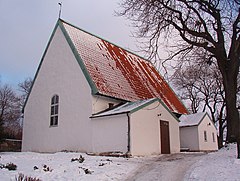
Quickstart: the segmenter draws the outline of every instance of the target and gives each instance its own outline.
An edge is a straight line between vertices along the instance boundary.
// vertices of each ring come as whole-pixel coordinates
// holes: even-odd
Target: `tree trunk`
[[[218,149],[221,149],[223,146],[223,137],[219,136],[218,137]]]
[[[238,115],[238,127],[237,132],[238,130],[237,135],[237,158],[240,159],[240,123],[239,112]]]
[[[224,129],[223,126],[222,119],[219,119],[219,130],[218,143],[218,147],[220,150],[223,146],[223,133]]]
[[[227,122],[227,141],[230,143],[237,142],[237,158],[240,158],[240,146],[239,148],[240,142],[240,123],[238,110],[236,105],[237,97],[237,77],[239,69],[238,59],[234,60],[236,61],[231,60],[231,62],[225,62],[225,66],[219,67],[222,73],[223,78],[223,82],[225,93],[226,106],[227,118],[226,116]]]
[[[240,130],[239,127],[239,115],[236,104],[237,98],[237,77],[239,69],[238,63],[236,64],[234,63],[239,61],[238,60],[234,61],[233,60],[230,62],[226,60],[227,61],[223,64],[219,64],[219,67],[223,77],[223,82],[225,93],[226,109],[227,129],[227,140],[229,143],[236,142]]]
[[[237,158],[240,159],[240,143],[238,138],[237,145]]]
[[[236,91],[234,91],[229,85],[226,92],[226,103],[227,121],[227,141],[230,143],[235,142],[237,141],[237,137],[239,133],[239,118],[238,111],[236,107]],[[232,84],[231,86],[233,86]]]
[[[238,110],[236,106],[236,90],[232,81],[228,81],[230,82],[227,87],[227,91],[225,91],[226,95],[226,102],[227,120],[227,139],[228,143],[238,142],[237,143],[237,158],[240,159],[240,122]]]

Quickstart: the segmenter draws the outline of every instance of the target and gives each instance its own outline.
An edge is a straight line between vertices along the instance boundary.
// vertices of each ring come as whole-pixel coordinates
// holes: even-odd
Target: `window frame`
[[[204,130],[204,141],[207,142],[207,132],[208,131]]]
[[[215,133],[213,131],[212,134],[213,142],[216,142],[215,135]]]
[[[59,95],[55,94],[56,95],[53,95],[51,99],[50,112],[50,127],[56,127],[58,126],[59,118]]]

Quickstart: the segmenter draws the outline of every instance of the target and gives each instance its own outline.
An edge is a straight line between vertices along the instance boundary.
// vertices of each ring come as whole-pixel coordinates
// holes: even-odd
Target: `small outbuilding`
[[[180,125],[179,123],[180,129],[180,147],[183,149],[188,149],[191,151],[213,151],[218,150],[217,134],[217,130],[208,113],[204,112],[199,113],[186,115],[182,115],[179,119],[180,119]]]

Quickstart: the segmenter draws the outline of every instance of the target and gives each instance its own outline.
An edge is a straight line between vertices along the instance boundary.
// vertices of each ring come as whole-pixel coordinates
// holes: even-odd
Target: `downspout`
[[[129,113],[127,113],[128,123],[128,131],[127,135],[128,133],[128,138],[127,151],[126,156],[130,156],[131,155],[130,150],[130,117]]]

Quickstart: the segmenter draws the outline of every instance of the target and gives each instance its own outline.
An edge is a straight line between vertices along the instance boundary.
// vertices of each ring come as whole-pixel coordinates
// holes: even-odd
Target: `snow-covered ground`
[[[129,172],[136,170],[145,160],[149,160],[152,158],[121,158],[111,157],[89,156],[83,153],[71,153],[61,152],[53,154],[44,154],[29,152],[9,153],[0,153],[0,164],[13,163],[17,165],[17,171],[10,171],[4,168],[0,170],[0,181],[6,181],[15,180],[15,178],[20,172],[26,176],[30,176],[33,178],[37,178],[43,181],[58,181],[81,180],[124,180]],[[81,154],[85,160],[81,163],[77,161],[71,161],[72,159],[79,158]],[[88,170],[93,173],[89,174],[85,173],[84,169],[88,169]]]
[[[27,176],[35,177],[43,181],[51,181],[88,180],[107,180],[124,180],[127,178],[144,165],[152,163],[160,157],[146,157],[124,158],[91,156],[81,153],[69,153],[61,152],[53,154],[44,154],[28,152],[23,152],[21,153],[0,153],[0,164],[5,165],[8,163],[13,163],[17,165],[17,170],[11,171],[5,168],[0,169],[0,181],[14,181],[20,172],[21,173]],[[199,180],[199,181],[206,180],[216,180],[221,181],[225,180],[232,181],[240,181],[240,160],[236,160],[236,145],[228,145],[230,146],[216,152],[200,156],[199,156],[196,163],[194,163],[186,173],[184,180],[188,180],[192,181]],[[85,159],[82,164],[77,161],[70,161],[73,159],[77,159],[82,155]],[[93,173],[87,175],[84,170],[87,170]],[[174,160],[169,159],[172,163]],[[158,167],[161,168],[165,167]]]
[[[201,159],[191,166],[191,167],[187,172],[184,180],[195,181],[240,181],[240,159],[236,159],[236,146],[235,144],[231,144],[223,148],[217,152],[210,153],[202,157],[201,158]]]

